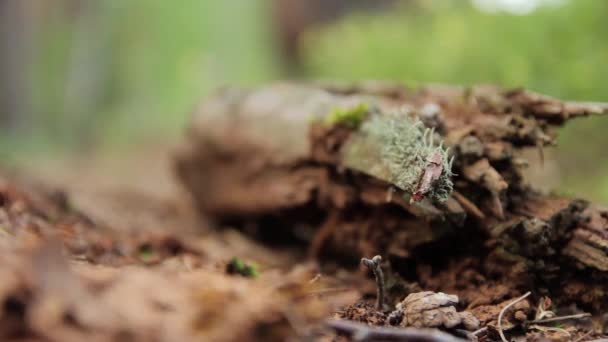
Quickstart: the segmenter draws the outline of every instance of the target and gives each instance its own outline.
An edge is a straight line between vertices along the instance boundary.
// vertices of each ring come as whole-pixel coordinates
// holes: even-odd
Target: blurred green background
[[[461,84],[496,83],[508,86],[522,86],[565,99],[608,101],[608,2],[601,0],[320,0],[183,0],[176,2],[161,0],[0,0],[0,158],[5,163],[16,163],[20,160],[79,154],[93,156],[101,151],[123,150],[125,146],[173,143],[181,134],[196,103],[213,88],[227,84],[253,85],[280,78],[357,80],[366,79],[400,80],[412,85],[428,82]],[[562,130],[550,172],[561,192],[579,194],[608,203],[608,116],[575,121]]]

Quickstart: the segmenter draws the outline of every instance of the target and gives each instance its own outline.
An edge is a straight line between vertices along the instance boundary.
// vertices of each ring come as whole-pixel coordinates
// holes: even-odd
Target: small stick
[[[485,219],[485,215],[476,205],[463,195],[456,191],[455,190],[452,194],[452,195],[467,212],[472,215],[479,219]]]
[[[354,341],[374,341],[378,340],[385,341],[408,341],[431,342],[465,342],[466,340],[461,339],[436,329],[401,328],[379,327],[371,326],[361,323],[352,321],[335,319],[329,319],[325,321],[326,326],[336,331],[349,334]]]
[[[591,330],[587,332],[586,333],[575,340],[572,342],[578,342],[582,341],[589,336],[595,331]]]
[[[377,288],[377,293],[376,310],[382,311],[384,303],[384,278],[382,270],[380,264],[382,260],[381,255],[375,255],[371,260],[366,258],[361,258],[361,263],[370,269],[371,269],[375,277]]]
[[[563,334],[567,336],[568,340],[571,340],[571,334],[566,330],[562,328],[553,327],[549,327],[537,325],[533,325],[529,327],[535,329],[542,331],[542,332],[551,331],[558,332]]]
[[[588,317],[592,316],[591,315],[590,313],[580,313],[582,314],[577,314],[562,316],[555,317],[549,318],[530,321],[529,324],[534,324],[547,323],[565,320],[572,319],[578,319]]]
[[[308,292],[307,295],[317,295],[326,293],[339,292],[354,291],[352,290],[354,289],[345,287],[343,288],[328,288],[320,289]]]
[[[511,307],[517,303],[523,300],[531,294],[531,292],[527,292],[527,293],[513,301],[507,305],[501,310],[499,314],[497,324],[498,322],[498,329],[500,337],[503,342],[508,342],[508,341],[505,337],[502,327],[502,318],[505,312]]]

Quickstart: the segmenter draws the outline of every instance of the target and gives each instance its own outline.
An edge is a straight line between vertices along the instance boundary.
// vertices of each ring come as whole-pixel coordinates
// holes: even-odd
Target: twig
[[[338,332],[347,333],[356,341],[373,341],[377,340],[388,341],[407,341],[430,342],[465,342],[466,340],[460,339],[436,329],[401,328],[379,327],[369,326],[365,324],[347,320],[329,319],[324,324]]]
[[[595,331],[592,330],[590,330],[584,334],[573,341],[574,342],[579,342],[583,340],[589,336]]]
[[[532,324],[536,324],[547,323],[565,320],[572,319],[578,319],[588,317],[592,316],[591,315],[590,313],[580,313],[582,314],[577,314],[571,315],[561,316],[543,319],[534,320],[527,323]]]
[[[571,340],[571,334],[566,330],[562,328],[553,327],[549,327],[537,325],[533,325],[529,327],[532,329],[535,329],[539,330],[543,332],[550,331],[558,332],[563,334],[567,336],[568,340]]]
[[[452,195],[456,200],[464,209],[465,211],[479,219],[485,219],[485,214],[471,201],[463,195],[456,191],[455,190],[452,194]]]
[[[500,337],[503,342],[508,342],[508,341],[505,337],[502,327],[502,318],[504,314],[509,308],[528,297],[531,293],[532,292],[527,292],[527,293],[513,301],[507,305],[501,310],[499,314],[497,324],[498,322],[498,329]]]
[[[346,287],[342,288],[328,288],[320,289],[308,292],[307,294],[310,295],[317,295],[326,293],[339,292],[353,291],[353,289],[351,288]]]
[[[381,255],[375,255],[371,260],[366,258],[361,258],[361,263],[370,269],[371,269],[375,277],[377,288],[377,293],[376,310],[382,311],[384,303],[384,278],[382,270],[380,264],[382,260]]]
[[[591,316],[591,313],[582,313],[578,314],[563,316],[535,320],[529,321],[528,324],[534,324],[547,323],[565,320],[572,319],[578,319]],[[503,342],[508,342],[505,337],[502,327],[502,317],[507,310],[512,306],[517,303],[521,301],[530,295],[530,292],[527,292],[526,294],[510,303],[503,308],[499,314],[498,321],[498,330],[500,335]],[[471,335],[475,336],[487,330],[487,327],[485,327],[473,332]]]

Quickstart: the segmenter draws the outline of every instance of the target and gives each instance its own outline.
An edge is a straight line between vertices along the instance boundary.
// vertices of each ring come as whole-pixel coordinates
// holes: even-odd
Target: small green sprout
[[[324,118],[324,123],[329,126],[340,124],[345,125],[351,128],[358,128],[364,120],[369,112],[369,105],[366,103],[360,103],[356,105],[348,108],[335,108]]]
[[[259,273],[255,264],[251,263],[247,264],[241,259],[237,257],[233,257],[227,265],[226,272],[229,274],[238,274],[247,277],[254,278],[258,277]]]
[[[141,261],[145,263],[149,263],[153,261],[155,258],[156,254],[154,248],[149,244],[142,244],[138,249],[138,257]]]

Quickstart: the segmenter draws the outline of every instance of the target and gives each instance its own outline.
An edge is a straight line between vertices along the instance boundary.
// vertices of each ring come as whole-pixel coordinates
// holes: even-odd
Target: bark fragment
[[[599,210],[596,208],[589,208],[583,212],[585,219],[572,232],[573,237],[568,243],[564,249],[564,254],[572,257],[583,265],[602,271],[608,272],[608,212],[604,210]]]

